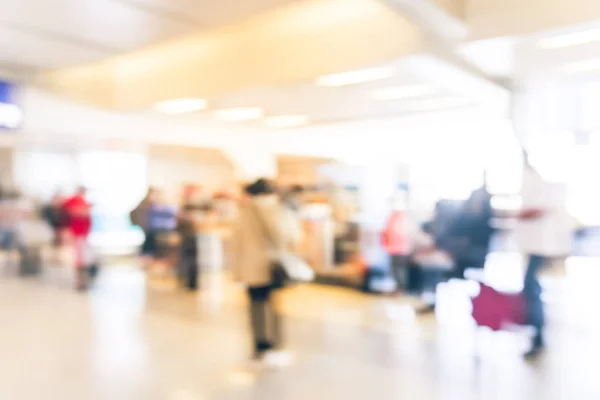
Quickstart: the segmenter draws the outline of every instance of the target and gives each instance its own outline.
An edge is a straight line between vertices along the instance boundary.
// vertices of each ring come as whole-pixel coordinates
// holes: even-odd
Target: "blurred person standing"
[[[63,206],[65,199],[60,193],[56,193],[53,197],[50,203],[46,204],[42,209],[42,215],[45,220],[52,229],[54,234],[54,246],[60,246],[64,240],[64,232],[67,227],[67,218],[65,214]]]
[[[67,229],[71,236],[76,255],[77,281],[77,288],[81,290],[85,289],[87,285],[87,274],[86,267],[89,267],[87,258],[89,250],[87,241],[92,228],[91,205],[86,198],[86,189],[83,187],[79,187],[75,195],[65,200],[62,207],[66,220]]]
[[[252,328],[254,351],[253,359],[269,366],[284,366],[290,362],[290,355],[280,350],[281,340],[280,318],[274,305],[273,298],[275,288],[273,276],[274,267],[277,257],[277,253],[285,249],[287,240],[285,233],[281,229],[280,219],[282,211],[274,189],[266,179],[260,179],[244,188],[248,198],[242,199],[237,225],[235,229],[235,248],[234,273],[238,280],[248,286],[247,290],[250,301],[250,316]]]
[[[198,290],[198,242],[197,217],[198,209],[192,204],[184,204],[178,215],[177,226],[177,231],[180,237],[180,250],[178,268],[178,276],[181,282],[188,290],[193,291]]]
[[[531,165],[527,153],[524,158],[523,182],[521,194],[523,204],[522,209],[518,215],[519,221],[516,232],[520,249],[528,258],[524,281],[523,294],[526,300],[528,321],[536,330],[532,343],[531,349],[525,356],[536,356],[542,351],[545,345],[544,334],[545,318],[541,296],[542,288],[538,279],[538,273],[547,261],[556,258],[563,258],[571,254],[573,237],[575,229],[575,220],[569,214],[566,207],[567,189],[566,184],[546,182]]]
[[[2,196],[0,199],[0,248],[3,250],[14,250],[16,246],[15,234],[16,226],[19,220],[19,210],[18,206],[20,194],[15,190],[11,190],[3,187]]]
[[[397,290],[402,291],[407,288],[408,278],[408,268],[409,260],[414,248],[414,241],[418,231],[418,227],[409,214],[406,205],[406,200],[398,196],[392,197],[392,210],[381,235],[381,242],[390,257],[390,264],[396,283]]]
[[[130,213],[130,217],[132,224],[141,228],[144,234],[144,241],[141,248],[141,255],[143,259],[151,258],[155,250],[155,239],[152,235],[149,228],[149,212],[155,200],[156,194],[156,190],[151,187],[148,190],[146,195],[134,210]]]
[[[146,213],[147,220],[146,221],[148,240],[145,255],[150,258],[153,263],[159,260],[166,261],[168,265],[176,256],[174,249],[178,244],[178,235],[176,231],[177,223],[177,206],[167,203],[164,193],[154,189]]]
[[[462,279],[467,268],[484,268],[490,244],[494,231],[491,225],[491,221],[493,216],[493,210],[491,204],[491,197],[485,185],[480,188],[472,192],[470,196],[461,209],[450,226],[443,244],[444,249],[449,251],[453,256],[455,264],[454,277]]]
[[[52,228],[39,212],[31,200],[23,198],[19,202],[19,221],[16,226],[15,236],[20,256],[20,275],[34,275],[42,272],[43,254],[44,248],[53,242],[54,232]]]

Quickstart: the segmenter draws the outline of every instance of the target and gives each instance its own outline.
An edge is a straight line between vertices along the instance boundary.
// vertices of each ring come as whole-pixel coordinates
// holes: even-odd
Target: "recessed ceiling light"
[[[537,42],[537,47],[541,49],[556,49],[586,44],[600,41],[600,29],[593,29],[582,31],[541,39]]]
[[[203,99],[195,98],[181,98],[179,99],[175,99],[163,101],[159,102],[155,104],[154,109],[159,112],[167,114],[180,114],[198,111],[202,110],[207,108],[207,101]]]
[[[563,66],[562,70],[567,73],[580,73],[591,72],[600,70],[600,57],[595,59],[591,59],[577,62],[570,63]]]
[[[308,124],[309,120],[308,116],[300,115],[280,115],[282,116],[277,116],[266,118],[264,122],[268,127],[281,129],[284,128],[290,128],[302,126]]]
[[[377,90],[372,93],[372,97],[377,100],[395,100],[418,97],[430,95],[434,94],[436,92],[435,88],[429,85],[406,85],[408,86],[403,86],[387,88]]]
[[[350,85],[369,82],[385,79],[393,76],[394,72],[392,68],[383,67],[381,68],[373,68],[328,75],[327,74],[316,79],[316,84],[320,86],[337,87]]]
[[[261,118],[264,114],[264,111],[260,108],[256,107],[240,107],[236,108],[233,108],[217,110],[215,113],[215,118],[220,121],[229,122],[237,122],[253,120]]]

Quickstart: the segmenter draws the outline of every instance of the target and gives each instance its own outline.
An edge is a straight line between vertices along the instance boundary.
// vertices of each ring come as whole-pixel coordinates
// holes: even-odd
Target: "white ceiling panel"
[[[106,52],[76,44],[59,40],[46,36],[41,36],[0,26],[0,65],[10,69],[30,70],[32,72],[39,69],[46,68],[56,68],[63,67],[96,59],[100,59],[107,56]]]
[[[198,22],[204,27],[214,27],[234,22],[268,10],[276,8],[300,0],[125,0],[134,3],[154,8],[154,9],[167,11],[173,15],[184,16]]]
[[[126,1],[111,0],[0,0],[0,24],[43,36],[48,35],[100,49],[117,51],[128,50],[154,42],[167,39],[193,30],[197,27],[188,21],[175,19],[170,15],[163,15],[143,8],[137,7]]]
[[[478,103],[477,101],[449,85],[443,86],[423,78],[419,73],[422,58],[414,57],[386,65],[393,68],[394,73],[392,77],[373,82],[340,87],[320,87],[311,82],[285,87],[251,89],[233,93],[218,99],[208,99],[212,109],[236,107],[263,107],[267,116],[290,115],[307,115],[312,123],[322,123],[338,121],[395,116],[438,109],[460,108]],[[417,96],[394,100],[379,100],[374,97],[375,92],[383,89],[400,88],[414,88],[416,87],[431,88],[432,92],[422,96]]]
[[[297,0],[72,0],[0,0],[0,67],[7,65],[29,69],[65,67],[93,61],[121,52],[127,51],[238,20],[280,5]]]

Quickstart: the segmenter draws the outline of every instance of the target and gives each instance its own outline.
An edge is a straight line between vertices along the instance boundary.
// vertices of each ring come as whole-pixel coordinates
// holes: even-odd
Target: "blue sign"
[[[14,99],[16,90],[15,85],[9,82],[0,81],[0,129],[13,129],[17,128],[21,125],[23,117],[23,113],[20,107],[16,104]]]
[[[0,103],[9,104],[13,104],[14,85],[8,82],[2,81],[0,81]]]

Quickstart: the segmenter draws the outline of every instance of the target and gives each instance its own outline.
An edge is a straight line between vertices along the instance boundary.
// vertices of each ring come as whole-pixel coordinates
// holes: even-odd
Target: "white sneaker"
[[[293,360],[292,354],[286,351],[276,350],[270,350],[265,353],[262,358],[263,364],[268,368],[277,369],[284,368],[290,366]]]

